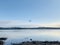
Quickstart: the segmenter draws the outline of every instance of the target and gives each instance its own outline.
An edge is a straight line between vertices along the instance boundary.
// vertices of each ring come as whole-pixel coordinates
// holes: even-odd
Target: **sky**
[[[0,26],[13,25],[35,25],[33,26],[38,25],[52,25],[53,24],[55,26],[59,25],[60,27],[59,23],[60,25],[60,0],[0,0]],[[30,22],[28,21],[31,20]]]

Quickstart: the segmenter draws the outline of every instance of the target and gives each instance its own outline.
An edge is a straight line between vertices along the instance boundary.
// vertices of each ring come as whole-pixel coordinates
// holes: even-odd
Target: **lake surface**
[[[9,38],[5,41],[5,45],[11,45],[11,43],[18,43],[24,41],[30,41],[30,38],[32,38],[32,40],[45,41],[60,41],[60,29],[56,30],[50,29],[34,29],[36,30],[32,29],[34,30],[30,29],[32,30],[29,29],[25,30],[27,29],[23,30],[0,30],[0,37],[5,37]]]

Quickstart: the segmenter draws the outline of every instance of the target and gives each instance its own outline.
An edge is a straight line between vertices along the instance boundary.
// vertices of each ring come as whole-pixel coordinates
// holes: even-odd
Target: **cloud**
[[[29,27],[36,26],[36,24],[23,21],[15,20],[9,20],[3,21],[5,20],[1,21],[0,22],[0,27],[12,27],[16,26],[20,27],[18,26],[23,27],[21,26],[25,27]]]
[[[43,26],[54,27],[60,27],[60,22],[51,22],[53,23],[43,24]]]
[[[45,24],[44,22],[44,24],[32,22],[28,22],[17,20],[3,20],[1,21],[0,22],[0,27],[16,27],[14,26],[23,27],[36,27],[40,26],[43,27],[41,26],[48,27],[60,27],[60,23],[58,22],[49,23]]]

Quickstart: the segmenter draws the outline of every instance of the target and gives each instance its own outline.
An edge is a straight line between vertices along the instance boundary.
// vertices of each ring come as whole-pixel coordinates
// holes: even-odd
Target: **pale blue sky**
[[[48,23],[52,22],[50,23],[55,22],[60,22],[60,0],[0,0],[0,20],[18,20],[24,22],[22,21],[28,22],[28,20],[32,20],[33,23]]]

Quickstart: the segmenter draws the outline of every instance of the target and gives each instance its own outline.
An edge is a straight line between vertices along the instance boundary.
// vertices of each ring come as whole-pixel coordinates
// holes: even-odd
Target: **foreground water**
[[[48,29],[43,29],[35,30],[31,30],[27,29],[29,30],[0,30],[0,37],[5,37],[9,38],[5,41],[5,45],[11,45],[11,43],[18,43],[24,41],[31,41],[28,39],[32,38],[34,40],[43,41],[47,40],[45,41],[60,41],[60,30],[54,30],[50,29],[52,30]]]

